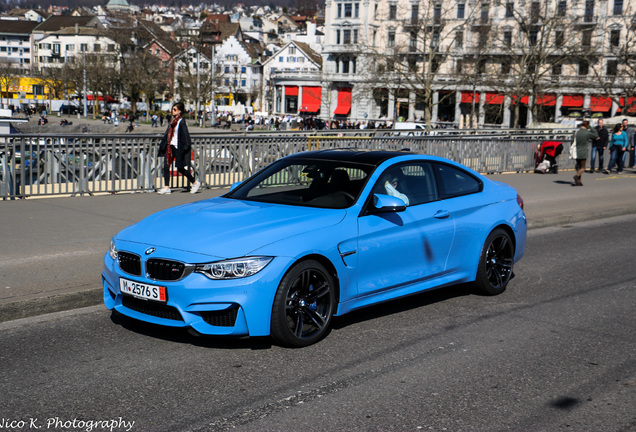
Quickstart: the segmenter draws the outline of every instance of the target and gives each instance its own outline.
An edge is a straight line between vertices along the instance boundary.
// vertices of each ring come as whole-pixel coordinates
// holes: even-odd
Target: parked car
[[[68,114],[73,115],[79,113],[80,113],[80,107],[75,105],[70,104],[60,105],[59,112],[62,114]]]
[[[150,216],[115,235],[105,256],[102,276],[105,307],[135,319],[164,326],[189,328],[206,335],[260,336],[271,335],[278,344],[299,347],[317,342],[329,332],[333,316],[385,301],[452,284],[471,282],[482,292],[493,295],[504,291],[513,275],[513,266],[524,255],[527,225],[521,198],[512,187],[498,183],[448,159],[405,152],[329,150],[299,153],[274,162],[222,196],[172,208]]]

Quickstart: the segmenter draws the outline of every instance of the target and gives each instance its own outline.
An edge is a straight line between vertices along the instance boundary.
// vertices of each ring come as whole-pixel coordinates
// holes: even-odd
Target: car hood
[[[346,214],[346,210],[312,208],[244,201],[225,198],[214,198],[168,209],[154,214],[123,230],[116,236],[117,240],[122,240],[159,247],[199,253],[218,258],[231,258],[245,256],[257,249],[277,241],[311,231],[319,230],[340,223]]]

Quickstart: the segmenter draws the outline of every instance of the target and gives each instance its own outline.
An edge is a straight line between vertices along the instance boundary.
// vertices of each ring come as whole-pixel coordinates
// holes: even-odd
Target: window
[[[344,30],[343,31],[343,44],[346,45],[351,44],[351,30],[347,29],[346,29]]]
[[[462,48],[463,46],[464,35],[463,31],[457,31],[455,34],[455,46],[458,48]]]
[[[557,9],[557,16],[563,17],[566,16],[567,8],[567,3],[565,0],[561,0],[558,2]]]
[[[592,31],[590,30],[584,30],[582,33],[582,46],[585,47],[589,48],[591,46],[592,36]]]
[[[246,73],[246,68],[247,67],[243,66],[241,68],[241,73]]]
[[[563,47],[565,37],[564,30],[556,30],[555,33],[555,44],[557,48]]]
[[[560,64],[555,64],[552,66],[552,70],[551,72],[553,76],[560,76],[562,73],[562,65]]]
[[[459,19],[463,19],[465,16],[465,4],[461,3],[460,2],[457,6],[457,18]]]
[[[534,27],[532,28],[531,28],[528,36],[529,42],[531,46],[535,46],[537,44],[538,40],[539,32],[539,28],[535,27]]]
[[[443,164],[434,164],[434,167],[439,184],[440,198],[445,199],[461,196],[474,193],[480,192],[482,188],[481,182],[468,173],[458,168]]]
[[[82,43],[84,44],[80,44],[80,52],[85,53],[88,51],[88,44]]]
[[[349,74],[350,72],[350,62],[348,57],[344,57],[342,60],[342,73],[345,74]]]
[[[616,30],[611,30],[610,35],[610,45],[613,47],[618,47],[620,43],[620,29],[614,29]]]
[[[100,52],[101,50],[101,45],[99,44],[94,44],[93,51],[94,52]]]
[[[505,6],[505,16],[506,18],[510,18],[514,17],[514,3],[512,2],[507,2]]]
[[[441,4],[435,4],[433,14],[433,19],[435,24],[439,24],[441,23],[442,9]]]
[[[338,3],[340,4],[337,4],[337,15],[336,13],[337,18],[341,18],[342,16],[342,4]]]
[[[229,73],[230,72],[230,68],[229,66],[225,66],[224,71],[225,73]]]
[[[352,18],[352,5],[351,3],[348,3],[344,4],[344,17],[350,18],[351,16]]]
[[[540,17],[540,10],[541,4],[537,1],[533,1],[531,4],[531,22],[535,23],[539,21]]]
[[[584,22],[592,22],[594,18],[594,0],[586,0],[585,5]]]
[[[394,20],[397,18],[397,5],[395,4],[390,4],[389,7],[389,19]]]
[[[589,71],[589,65],[588,61],[584,60],[583,60],[579,62],[579,66],[578,75],[583,76],[584,76],[588,75]]]
[[[503,32],[503,42],[506,47],[511,47],[512,45],[512,31],[508,30],[507,30]]]
[[[480,19],[481,23],[487,23],[489,19],[489,4],[485,3],[481,5],[480,14]]]
[[[479,74],[486,74],[487,71],[486,68],[487,63],[485,59],[479,59],[476,66],[476,72]]]
[[[354,3],[354,18],[358,18],[359,16],[359,3]]]
[[[501,65],[501,74],[503,75],[507,75],[509,74],[511,70],[511,66],[509,62],[508,61],[504,61]]]
[[[411,31],[410,34],[409,47],[410,51],[415,51],[417,48],[417,32],[413,31]]]
[[[59,55],[60,53],[60,44],[53,44],[53,51],[52,49],[53,54]]]
[[[108,44],[107,47],[107,51],[110,52],[115,52],[116,48],[115,49],[115,44]]]
[[[354,29],[353,32],[353,44],[358,44],[358,29]],[[304,58],[303,61],[304,63]]]
[[[618,67],[618,61],[616,60],[610,60],[607,62],[606,75],[610,76],[614,76],[617,75]]]
[[[395,46],[395,32],[396,31],[392,30],[388,32],[387,43],[387,47],[391,48]]]
[[[336,43],[337,45],[341,44],[341,34],[340,30],[336,30]]]
[[[615,0],[614,3],[613,11],[613,15],[622,15],[623,11],[623,0]]]
[[[439,197],[433,164],[424,162],[422,163],[402,165],[395,167],[391,167],[384,172],[378,181],[374,186],[373,193],[389,194],[403,199],[407,205],[412,206],[426,203],[438,200]],[[391,186],[386,188],[387,183]]]
[[[242,87],[246,87],[246,80],[244,79],[242,80],[241,81],[241,85]]]
[[[419,17],[419,5],[412,5],[411,8],[411,24],[414,25],[418,23]]]

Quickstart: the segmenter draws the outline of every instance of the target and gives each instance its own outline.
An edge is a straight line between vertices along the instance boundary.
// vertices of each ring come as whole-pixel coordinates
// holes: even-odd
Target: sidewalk
[[[206,189],[194,196],[188,193],[175,193],[165,196],[154,193],[123,194],[103,196],[0,201],[0,236],[3,246],[0,250],[0,322],[102,303],[101,274],[102,260],[111,237],[123,228],[158,210],[223,194],[227,189]],[[523,199],[530,229],[563,225],[589,220],[636,213],[636,170],[626,169],[623,175],[583,174],[583,187],[573,187],[573,171],[563,171],[558,174],[512,174],[490,175],[490,179],[509,184],[516,188]]]

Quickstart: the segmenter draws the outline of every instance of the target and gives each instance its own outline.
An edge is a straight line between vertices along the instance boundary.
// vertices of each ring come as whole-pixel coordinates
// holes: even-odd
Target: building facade
[[[435,0],[325,0],[325,45],[322,53],[324,92],[330,99],[328,117],[422,120],[433,123],[442,122],[518,126],[541,121],[557,122],[568,116],[585,115],[609,116],[623,112],[636,112],[634,60],[636,53],[633,25],[636,2],[632,0],[503,0],[493,1],[453,0],[442,2]]]

